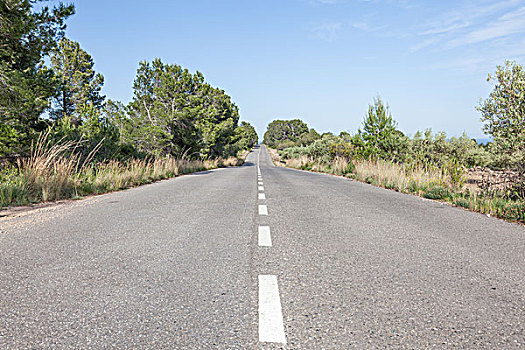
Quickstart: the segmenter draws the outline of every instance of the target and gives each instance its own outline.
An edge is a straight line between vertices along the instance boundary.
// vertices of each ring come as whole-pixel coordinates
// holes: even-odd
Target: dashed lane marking
[[[265,200],[266,198],[264,193],[259,193],[258,195],[258,199],[261,200]]]
[[[273,275],[258,275],[259,283],[259,342],[270,342],[286,344],[286,337],[284,331],[283,318],[278,286],[277,280],[277,276]]]
[[[259,205],[258,208],[259,215],[268,215],[268,213],[267,206],[265,205]]]
[[[259,226],[258,233],[258,244],[259,246],[270,247],[272,246],[272,242],[271,238],[270,227],[268,226]]]
[[[262,186],[258,186],[258,190],[260,191],[264,191],[264,187]]]

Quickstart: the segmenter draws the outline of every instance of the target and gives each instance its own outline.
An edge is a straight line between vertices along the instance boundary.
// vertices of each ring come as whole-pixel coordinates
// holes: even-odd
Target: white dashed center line
[[[277,280],[277,276],[273,275],[258,275],[259,283],[259,342],[273,342],[286,344],[286,339],[284,331],[283,319],[280,299]]]
[[[268,213],[267,206],[265,205],[259,205],[258,208],[259,215],[268,215]]]
[[[286,338],[284,328],[281,304],[277,280],[277,276],[273,275],[259,275],[259,341],[286,344]],[[270,228],[269,226],[258,226],[258,245],[261,247],[272,247],[272,242]],[[260,168],[260,150],[259,150],[257,162],[258,182],[258,200],[266,200]],[[267,206],[262,204],[257,206],[259,215],[268,215],[268,211]]]
[[[258,245],[260,246],[271,247],[272,245],[271,237],[270,228],[269,226],[259,226],[258,239]]]

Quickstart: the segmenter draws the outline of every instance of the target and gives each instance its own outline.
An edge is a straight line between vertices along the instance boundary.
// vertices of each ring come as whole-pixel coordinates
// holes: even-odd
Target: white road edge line
[[[278,286],[277,280],[277,276],[273,275],[258,275],[259,285],[259,342],[270,342],[286,344],[286,337],[284,331],[283,318]]]
[[[258,199],[263,200],[267,199],[266,198],[264,193],[259,193],[258,195]]]
[[[259,226],[258,233],[258,245],[261,246],[268,247],[272,247],[272,242],[271,238],[270,227],[268,226]]]
[[[268,213],[267,206],[265,205],[259,205],[258,208],[259,215],[268,215]]]
[[[264,187],[262,186],[258,186],[258,190],[260,191],[264,191]]]

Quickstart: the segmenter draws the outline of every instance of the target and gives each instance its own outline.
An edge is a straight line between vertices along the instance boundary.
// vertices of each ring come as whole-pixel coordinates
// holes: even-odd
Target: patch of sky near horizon
[[[165,62],[178,64],[193,71],[200,70],[212,85],[223,88],[240,108],[241,119],[254,124],[261,138],[269,122],[275,119],[300,118],[320,132],[356,131],[375,96],[379,95],[388,103],[400,129],[410,135],[423,129],[444,130],[451,137],[465,132],[471,137],[484,138],[479,112],[475,109],[481,99],[487,97],[493,86],[486,81],[486,76],[507,58],[523,63],[525,55],[525,4],[518,0],[486,1],[455,0],[433,1],[390,0],[311,0],[224,1],[218,0],[170,1],[75,0],[76,14],[68,20],[67,34],[95,58],[95,68],[105,76],[104,92],[109,98],[129,102],[132,97],[132,85],[139,61],[159,57]]]

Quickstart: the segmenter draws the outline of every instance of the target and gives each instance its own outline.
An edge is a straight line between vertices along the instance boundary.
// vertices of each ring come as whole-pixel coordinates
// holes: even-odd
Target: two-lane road
[[[525,231],[523,227],[437,203],[340,178],[274,167],[264,147],[249,154],[246,166],[197,173],[125,191],[91,198],[0,220],[0,349],[48,348],[233,349],[269,349],[462,348],[525,348]]]

